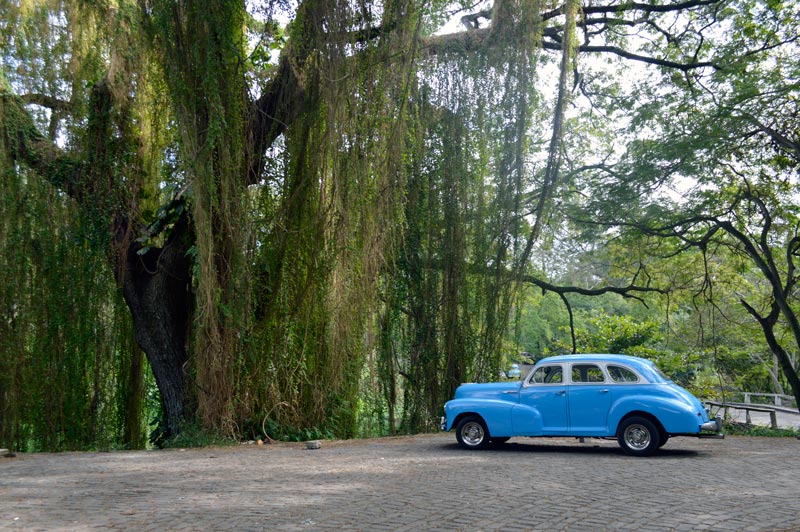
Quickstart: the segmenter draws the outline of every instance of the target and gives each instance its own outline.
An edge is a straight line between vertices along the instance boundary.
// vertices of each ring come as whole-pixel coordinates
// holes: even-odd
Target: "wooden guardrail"
[[[715,387],[716,397],[728,397],[735,398],[733,402],[753,403],[774,405],[780,407],[797,408],[796,398],[792,395],[768,392],[746,391],[738,390],[726,387]]]
[[[751,396],[766,397],[771,398],[775,406],[784,406],[784,403],[789,403],[793,401],[794,397],[789,395],[783,394],[768,393],[754,392],[738,392],[743,395],[744,399],[744,403],[751,404]]]
[[[723,409],[724,417],[727,418],[729,409],[734,409],[745,410],[747,424],[752,424],[751,419],[750,412],[756,412],[769,413],[771,428],[775,429],[778,428],[777,420],[776,409],[768,405],[762,405],[750,403],[739,403],[721,402],[707,401],[706,404],[710,406],[718,407]]]

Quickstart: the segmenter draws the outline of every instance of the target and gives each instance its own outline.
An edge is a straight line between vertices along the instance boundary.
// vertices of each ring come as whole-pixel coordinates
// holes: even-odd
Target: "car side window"
[[[542,366],[535,370],[529,381],[530,384],[559,384],[563,382],[563,374],[561,366]]]
[[[571,374],[573,383],[600,383],[604,382],[605,378],[601,368],[594,364],[573,364]]]
[[[619,383],[623,383],[638,382],[639,378],[633,371],[627,368],[620,366],[612,365],[608,365],[607,368],[609,375],[614,382]]]

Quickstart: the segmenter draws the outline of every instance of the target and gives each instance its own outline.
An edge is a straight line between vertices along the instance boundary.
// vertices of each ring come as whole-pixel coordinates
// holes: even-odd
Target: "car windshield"
[[[562,383],[562,370],[561,366],[544,366],[536,369],[531,377],[529,382],[532,384],[553,384]]]

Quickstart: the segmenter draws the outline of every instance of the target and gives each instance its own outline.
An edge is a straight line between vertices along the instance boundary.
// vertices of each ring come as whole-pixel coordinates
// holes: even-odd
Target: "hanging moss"
[[[239,340],[246,327],[249,298],[247,294],[247,272],[243,259],[243,243],[247,240],[248,226],[245,222],[244,165],[244,39],[244,5],[240,2],[181,2],[153,2],[152,34],[160,54],[180,133],[180,153],[192,192],[192,220],[196,241],[194,290],[195,301],[192,367],[195,377],[200,416],[204,425],[234,434],[233,406],[237,360],[240,350]]]
[[[7,168],[0,189],[0,265],[5,279],[0,294],[0,364],[3,370],[0,379],[0,407],[4,421],[0,430],[0,443],[21,450],[57,450],[103,448],[121,444],[118,413],[114,406],[120,391],[118,381],[123,375],[115,359],[126,350],[117,341],[123,337],[118,326],[125,322],[125,313],[119,316],[114,287],[103,248],[96,246],[95,225],[49,186]],[[47,224],[40,216],[47,214]]]
[[[403,0],[370,4],[316,0],[301,1],[274,78],[285,84],[267,87],[277,103],[268,109],[292,123],[252,129],[275,116],[255,117],[248,93],[245,3],[156,0],[144,6],[128,1],[90,7],[81,2],[49,7],[70,24],[72,69],[74,118],[54,118],[50,130],[67,138],[73,158],[41,149],[54,144],[35,127],[24,136],[5,139],[5,160],[21,160],[74,201],[53,194],[65,210],[56,213],[65,234],[81,234],[91,248],[90,254],[73,237],[51,242],[20,269],[16,290],[33,290],[35,280],[47,280],[52,305],[34,314],[52,359],[36,359],[36,370],[76,384],[67,391],[49,392],[63,419],[80,412],[90,420],[61,441],[89,441],[82,434],[114,434],[134,442],[142,420],[143,364],[108,278],[114,275],[122,289],[138,273],[137,291],[157,278],[174,280],[173,300],[183,305],[170,339],[178,346],[169,354],[178,392],[159,382],[163,392],[178,396],[173,418],[185,415],[204,427],[238,437],[288,427],[350,437],[366,426],[408,431],[427,430],[459,381],[493,378],[500,364],[500,344],[517,287],[507,272],[519,272],[527,260],[526,237],[531,234],[522,195],[538,186],[530,160],[530,135],[541,139],[548,132],[533,117],[539,103],[533,89],[539,42],[539,4],[527,0],[497,2],[489,31],[468,52],[453,49],[428,58],[418,48],[427,13],[442,6]],[[18,346],[4,363],[10,372],[1,385],[15,398],[1,408],[20,408],[19,372],[27,352]],[[103,314],[108,348],[94,349],[88,316]],[[58,284],[59,260],[74,265],[84,278],[69,288]],[[74,328],[63,320],[67,310],[82,313]],[[102,16],[111,16],[117,32],[101,29]],[[16,241],[9,223],[2,239],[11,248]],[[179,269],[176,275],[164,261],[171,251]],[[85,293],[92,294],[85,306],[75,303]],[[181,324],[190,321],[188,341]]]
[[[107,448],[112,446],[141,445],[144,426],[140,387],[129,391],[120,384],[128,379],[128,350],[133,338],[130,318],[118,295],[109,259],[109,213],[125,195],[118,192],[123,173],[130,180],[127,163],[131,148],[119,132],[129,116],[112,111],[113,91],[119,88],[99,82],[87,87],[84,78],[96,74],[98,55],[109,34],[96,30],[97,12],[78,5],[41,3],[29,10],[13,10],[5,29],[17,58],[42,69],[36,77],[21,67],[10,74],[16,90],[26,87],[38,94],[27,98],[48,109],[49,114],[25,108],[22,99],[11,94],[11,84],[3,79],[0,97],[0,167],[4,175],[0,184],[0,248],[3,276],[10,285],[0,293],[0,321],[3,327],[0,350],[0,398],[3,422],[0,428],[0,443],[17,449],[48,450]],[[73,100],[62,99],[63,90],[72,82]],[[61,31],[53,31],[53,19],[65,22]],[[57,134],[68,151],[51,141]],[[95,98],[82,105],[87,90]],[[39,132],[47,130],[50,138]]]

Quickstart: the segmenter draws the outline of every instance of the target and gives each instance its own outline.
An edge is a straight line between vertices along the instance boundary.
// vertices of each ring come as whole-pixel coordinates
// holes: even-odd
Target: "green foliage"
[[[114,18],[99,5],[36,3],[10,4],[5,12],[2,27],[3,50],[2,97],[0,104],[0,197],[0,269],[6,288],[0,294],[0,444],[22,450],[140,448],[144,446],[145,405],[143,399],[147,365],[134,345],[132,323],[113,279],[115,250],[109,250],[108,210],[130,199],[128,187],[114,187],[117,178],[133,186],[138,177],[134,153],[144,147],[139,143],[132,149],[127,133],[132,110],[109,111],[109,96],[127,82],[123,56],[113,55],[118,74],[110,82],[102,81],[106,67],[100,53],[113,41],[121,44],[129,35],[119,29],[128,13],[123,7]],[[23,100],[7,93],[11,88],[36,104],[27,112],[22,106]],[[57,137],[68,152],[49,142]]]
[[[739,423],[723,423],[723,432],[727,435],[754,436],[757,437],[789,437],[800,438],[800,430],[788,428],[778,428],[774,429],[768,426],[756,425],[751,425]]]
[[[97,233],[93,220],[87,220],[48,186],[32,180],[23,183],[16,174],[6,173],[0,184],[0,266],[4,279],[0,293],[0,404],[0,444],[19,450],[65,450],[118,447],[124,445],[125,408],[120,402],[130,354],[127,350],[132,332],[128,317],[116,294],[102,245],[103,235]],[[37,212],[51,213],[48,220],[33,216]],[[128,438],[135,438],[143,432],[140,425]]]
[[[179,434],[173,437],[160,441],[159,447],[167,449],[192,448],[216,446],[218,447],[233,446],[238,444],[237,440],[231,438],[220,434],[219,432],[205,428],[193,423],[184,426]]]
[[[585,353],[610,353],[633,354],[635,348],[655,342],[659,339],[659,325],[652,321],[639,322],[630,316],[610,316],[602,313],[585,320],[586,325],[578,327],[576,331],[577,351]]]
[[[266,432],[264,435],[272,439],[280,441],[297,442],[316,440],[335,439],[337,434],[336,431],[328,428],[322,428],[314,427],[302,428],[291,426],[282,425],[271,419],[267,419],[264,425]],[[261,436],[257,432],[256,437]]]
[[[175,183],[167,186],[161,193],[166,196],[166,203],[160,205],[154,213],[146,211],[141,214],[148,223],[142,235],[135,241],[143,245],[137,253],[142,256],[148,252],[154,244],[163,244],[165,234],[169,232],[184,214],[187,207],[187,202],[191,197],[191,191],[187,188],[182,189]],[[196,253],[196,248],[192,248],[193,253]]]
[[[520,292],[517,299],[504,345],[504,349],[510,362],[516,360],[520,353],[527,352],[538,358],[545,355],[565,350],[571,351],[571,344],[567,348],[569,334],[568,327],[569,319],[563,303],[555,294],[548,293],[544,294],[532,288],[523,288]]]

